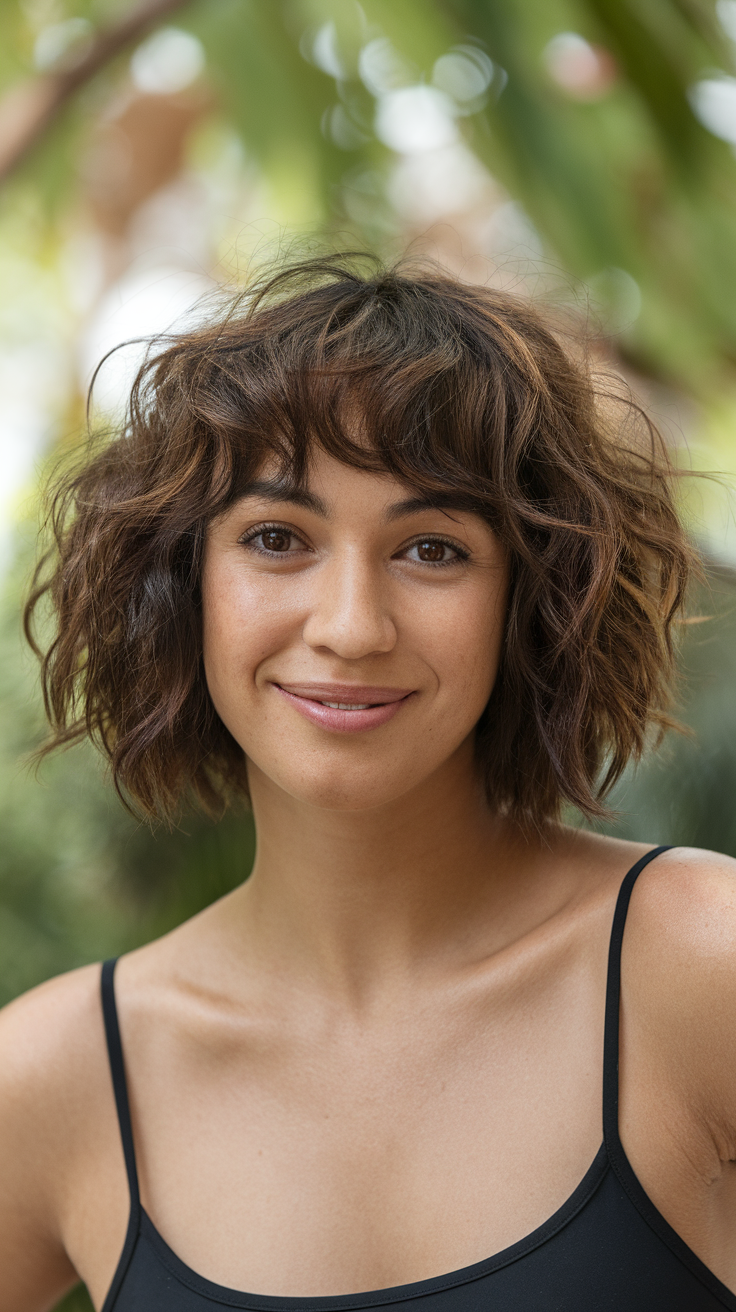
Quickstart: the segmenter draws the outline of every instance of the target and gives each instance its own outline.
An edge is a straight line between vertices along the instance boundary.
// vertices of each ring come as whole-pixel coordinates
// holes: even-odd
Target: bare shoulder
[[[701,849],[676,847],[661,853],[647,865],[637,881],[633,894],[627,933],[633,947],[642,946],[644,939],[655,959],[668,959],[697,971],[699,962],[707,970],[736,961],[736,860],[718,853]]]
[[[717,1109],[736,1127],[736,861],[718,853],[697,849],[673,848],[649,863],[636,882],[626,926],[622,964],[622,995],[625,1025],[633,1026],[645,1041],[652,1061],[661,1061],[684,1094],[704,1106]]]
[[[648,947],[673,947],[677,938],[680,950],[712,953],[715,945],[708,937],[708,926],[715,931],[718,918],[725,953],[736,946],[736,938],[730,937],[736,915],[736,860],[719,853],[702,849],[674,847],[663,850],[651,843],[634,842],[583,830],[563,830],[557,856],[566,871],[577,865],[582,895],[614,900],[625,876],[643,858],[650,858],[636,880],[626,924],[626,943],[644,936]]]
[[[0,1312],[51,1305],[78,1279],[68,1253],[69,1201],[75,1194],[74,1182],[87,1165],[89,1156],[110,1133],[109,1123],[114,1114],[106,1067],[104,1033],[99,1000],[99,967],[89,967],[66,974],[32,990],[0,1011],[0,1161]]]
[[[88,1130],[106,1073],[104,1034],[99,997],[99,967],[93,966],[74,971],[36,987],[0,1011],[0,1132],[6,1180],[8,1167],[17,1164],[19,1171],[18,1186],[24,1178],[40,1199],[39,1187],[47,1202],[52,1180],[61,1178],[48,1170],[51,1163],[59,1170],[85,1125]]]
[[[101,967],[94,965],[75,970],[52,979],[28,991],[0,1010],[0,1078],[7,1082],[10,1072],[32,1082],[49,1083],[58,1078],[93,1045],[93,1030],[102,1031],[99,976]]]

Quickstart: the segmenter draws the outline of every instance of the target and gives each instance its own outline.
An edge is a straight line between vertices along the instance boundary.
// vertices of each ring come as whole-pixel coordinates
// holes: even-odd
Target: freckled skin
[[[331,512],[326,518],[298,507],[247,498],[211,527],[204,567],[204,651],[207,680],[216,709],[254,767],[291,795],[324,807],[361,809],[391,802],[443,767],[469,738],[491,694],[501,650],[507,587],[506,555],[489,527],[475,514],[424,509],[394,521],[385,518],[391,503],[406,497],[406,491],[388,477],[381,479],[344,467],[324,456],[316,460],[310,483]],[[349,740],[328,735],[300,719],[273,691],[273,683],[299,683],[309,679],[410,688],[414,694],[393,721],[374,733]],[[242,536],[266,521],[293,532],[289,548],[265,554],[261,539],[243,544]],[[443,563],[432,560],[444,550]]]

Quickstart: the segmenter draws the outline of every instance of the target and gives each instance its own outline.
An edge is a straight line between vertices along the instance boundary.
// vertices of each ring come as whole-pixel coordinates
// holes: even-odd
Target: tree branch
[[[60,61],[61,66],[37,77],[24,80],[10,89],[0,101],[0,182],[20,164],[43,135],[59,111],[70,98],[99,71],[129,45],[135,42],[164,17],[184,7],[188,0],[142,0],[131,11],[116,22],[99,30],[76,58],[73,53]]]

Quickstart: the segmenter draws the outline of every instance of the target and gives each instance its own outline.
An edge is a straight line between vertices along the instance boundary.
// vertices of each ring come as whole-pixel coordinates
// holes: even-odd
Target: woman
[[[140,812],[170,816],[190,797],[212,810],[248,792],[259,839],[249,881],[168,936],[102,968],[90,966],[50,982],[9,1006],[1,1022],[2,1197],[0,1310],[45,1310],[80,1277],[103,1312],[392,1308],[674,1312],[736,1307],[736,891],[733,862],[718,855],[629,844],[561,824],[564,802],[596,817],[606,790],[665,716],[673,630],[691,559],[674,511],[664,456],[594,398],[590,381],[532,310],[510,297],[431,274],[360,272],[340,260],[285,271],[249,297],[247,308],[172,342],[138,377],[126,431],[61,486],[56,506],[57,560],[47,584],[58,627],[42,668],[56,745],[90,734],[108,755],[118,789]]]

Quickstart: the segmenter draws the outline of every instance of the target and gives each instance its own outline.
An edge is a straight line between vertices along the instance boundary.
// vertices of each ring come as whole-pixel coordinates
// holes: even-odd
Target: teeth
[[[335,703],[323,701],[321,704],[327,707],[335,709],[349,710],[349,711],[366,709],[370,708],[370,704],[352,704],[335,702]]]

